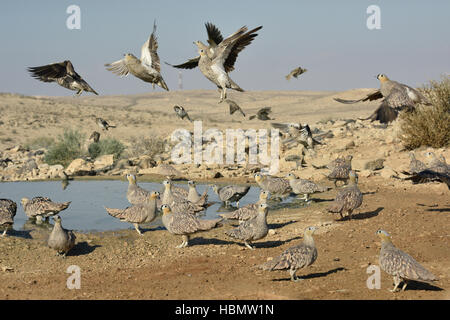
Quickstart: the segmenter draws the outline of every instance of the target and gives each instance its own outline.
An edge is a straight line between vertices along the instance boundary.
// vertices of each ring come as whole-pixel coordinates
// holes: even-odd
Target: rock
[[[351,141],[345,145],[345,150],[351,149],[355,147],[355,143],[353,140]]]
[[[60,175],[64,169],[64,167],[62,165],[58,164],[57,165],[53,165],[49,167],[47,175],[51,177],[49,178],[59,178],[60,176]]]
[[[156,164],[156,162],[149,156],[143,156],[138,160],[137,165],[140,169],[146,169],[154,167]]]
[[[384,168],[384,163],[385,159],[377,159],[376,160],[370,161],[365,164],[364,169],[369,170],[375,171],[376,170],[380,170]]]
[[[93,170],[94,166],[93,163],[92,163],[80,158],[73,160],[69,165],[66,170],[66,173],[70,175],[76,176],[95,175],[95,171]]]
[[[220,178],[224,177],[220,172],[216,172],[216,173],[212,175],[212,178],[217,179],[215,178]]]
[[[386,179],[389,179],[393,177],[398,177],[398,173],[392,169],[388,167],[386,167],[380,171],[380,176]]]
[[[103,155],[95,159],[94,163],[93,164],[93,170],[98,173],[103,172],[110,170],[114,167],[114,156],[113,154],[109,154],[107,155]]]
[[[372,175],[372,171],[370,170],[363,170],[361,171],[357,174],[361,177],[367,178],[368,177]]]

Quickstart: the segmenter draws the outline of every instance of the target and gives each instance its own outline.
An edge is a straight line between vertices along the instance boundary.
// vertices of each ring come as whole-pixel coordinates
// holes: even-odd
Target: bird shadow
[[[271,229],[278,229],[290,224],[297,222],[298,221],[294,221],[292,219],[291,221],[283,222],[284,223],[279,223],[267,224],[268,228]]]
[[[21,238],[26,239],[33,239],[32,235],[31,237],[31,231],[33,230],[18,230],[10,229],[9,231],[8,229],[6,236],[12,236]]]
[[[372,195],[377,193],[374,191],[369,191],[367,192],[362,192],[362,195]]]
[[[142,226],[140,227],[139,228],[142,234],[146,234],[144,233],[154,231],[161,230],[166,230],[165,227],[161,226],[149,226],[145,228],[143,228]]]
[[[101,245],[89,245],[88,242],[84,241],[82,242],[76,243],[76,244],[67,254],[67,256],[77,256],[86,255],[93,252],[97,247],[101,247]]]
[[[408,283],[407,287],[405,290],[405,291],[412,290],[416,291],[420,290],[435,291],[441,291],[445,290],[441,288],[431,284],[423,282],[421,282],[410,280]]]
[[[274,240],[262,242],[252,243],[252,245],[256,248],[254,249],[261,248],[273,248],[281,246],[294,240],[297,240],[302,239],[298,236],[293,238],[285,240]]]
[[[227,245],[234,244],[237,242],[231,241],[223,240],[215,238],[209,238],[199,237],[195,237],[197,238],[190,239],[189,242],[190,245]]]
[[[331,202],[335,200],[333,199],[328,199],[314,198],[310,198],[312,204],[313,203],[329,202]]]
[[[430,209],[425,210],[428,212],[450,212],[450,207],[446,208],[444,208]]]
[[[357,214],[352,214],[352,218],[350,220],[350,216],[346,216],[343,218],[336,220],[338,221],[357,220],[359,220],[371,218],[376,216],[385,208],[383,207],[378,207],[377,209],[373,211],[365,212]]]
[[[316,278],[325,277],[331,274],[336,273],[340,271],[344,271],[348,269],[345,268],[343,267],[338,267],[325,272],[312,273],[300,276],[297,276],[301,279],[311,279]],[[291,278],[283,278],[281,279],[273,279],[272,281],[276,282],[285,281],[291,281]]]
[[[450,207],[438,208],[439,205],[437,204],[428,205],[419,203],[416,204],[419,206],[425,207],[429,208],[425,211],[432,212],[450,212]]]

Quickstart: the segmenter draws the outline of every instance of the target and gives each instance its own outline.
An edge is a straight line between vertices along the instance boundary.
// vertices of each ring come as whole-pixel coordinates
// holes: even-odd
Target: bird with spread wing
[[[199,41],[194,42],[198,48],[199,56],[191,59],[184,63],[172,66],[176,68],[187,69],[192,69],[198,66],[203,75],[217,86],[221,92],[220,103],[227,98],[227,88],[242,92],[243,90],[230,78],[228,74],[235,69],[234,65],[238,55],[246,46],[250,44],[257,35],[256,32],[262,28],[262,25],[249,31],[246,26],[242,27],[237,31],[225,39],[217,27],[211,23],[205,23],[208,36],[208,46]]]
[[[77,91],[76,95],[80,96],[83,91],[91,92],[97,95],[99,94],[96,91],[90,87],[88,83],[75,71],[73,66],[70,60],[65,60],[65,61],[42,66],[34,67],[29,67],[28,70],[34,78],[44,82],[56,82],[61,86],[70,90]]]
[[[373,92],[360,99],[354,100],[348,100],[337,98],[333,98],[338,102],[346,104],[351,104],[361,102],[377,100],[383,98],[384,98],[379,106],[372,115],[367,118],[361,120],[369,120],[373,121],[378,120],[382,123],[389,123],[393,121],[397,118],[399,112],[403,110],[407,110],[409,111],[414,110],[418,104],[431,105],[427,98],[425,97],[417,90],[404,84],[390,80],[385,74],[378,74],[377,78],[380,82],[380,89]]]
[[[154,89],[155,88],[155,84],[168,91],[169,90],[161,74],[160,61],[159,57],[157,53],[158,45],[157,39],[155,34],[156,30],[156,23],[154,23],[153,30],[150,36],[141,48],[141,58],[139,59],[130,53],[125,54],[123,59],[114,62],[109,64],[105,64],[108,70],[120,76],[126,76],[130,73],[136,77],[146,82],[152,83]]]

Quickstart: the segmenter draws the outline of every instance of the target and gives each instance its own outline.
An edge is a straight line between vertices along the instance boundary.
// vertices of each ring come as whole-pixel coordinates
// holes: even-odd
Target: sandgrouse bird
[[[144,44],[141,49],[141,58],[139,59],[131,53],[124,54],[124,58],[109,64],[105,64],[108,70],[120,76],[126,76],[130,73],[136,77],[146,82],[152,83],[154,89],[156,85],[168,91],[169,90],[161,74],[160,61],[159,57],[157,53],[158,45],[157,39],[155,34],[156,30],[156,23],[154,23],[153,30],[148,40]]]
[[[90,86],[75,70],[70,60],[65,60],[65,61],[42,66],[34,67],[29,67],[28,70],[34,78],[44,82],[56,82],[61,86],[68,89],[73,91],[77,91],[76,95],[79,96],[84,92],[82,91],[91,92],[97,95],[99,94],[93,89]]]

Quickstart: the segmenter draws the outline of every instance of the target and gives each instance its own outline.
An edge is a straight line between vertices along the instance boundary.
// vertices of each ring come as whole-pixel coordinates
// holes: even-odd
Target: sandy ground
[[[194,236],[191,247],[179,250],[174,247],[181,242],[180,237],[172,235],[163,229],[147,228],[142,238],[133,230],[89,234],[77,233],[77,244],[65,260],[56,256],[45,244],[49,231],[37,227],[30,231],[13,231],[10,236],[0,239],[0,299],[449,299],[450,279],[450,199],[447,187],[443,184],[412,185],[373,175],[359,180],[359,185],[364,194],[364,203],[356,212],[353,220],[336,221],[337,217],[326,214],[326,208],[335,195],[335,189],[314,196],[315,201],[306,208],[280,210],[269,213],[268,224],[276,233],[256,242],[256,250],[248,250],[241,244],[226,236],[224,232],[231,227],[228,222],[219,228]],[[0,149],[25,143],[33,137],[46,135],[53,136],[62,133],[63,128],[78,127],[87,134],[98,129],[93,118],[99,115],[118,127],[105,133],[131,143],[136,136],[155,134],[167,135],[180,125],[192,130],[192,125],[175,117],[172,107],[176,104],[182,104],[194,119],[202,119],[205,126],[221,128],[269,128],[269,123],[256,120],[248,121],[237,115],[228,116],[228,105],[217,105],[218,95],[215,91],[185,91],[121,97],[42,98],[1,95],[0,100],[1,123],[0,128]],[[367,93],[370,89],[361,89],[343,93],[327,92],[258,92],[234,93],[229,97],[239,103],[246,113],[253,114],[261,106],[271,106],[276,122],[315,122],[328,119],[366,117],[373,111],[377,103],[342,105],[333,101],[331,97],[355,98]],[[369,290],[366,285],[368,265],[377,265],[380,243],[375,233],[380,227],[391,233],[395,245],[411,255],[441,280],[432,284],[411,283],[405,292],[391,294],[392,278],[381,270],[381,289]],[[296,283],[290,282],[288,273],[283,271],[270,272],[258,270],[256,266],[302,240],[303,229],[310,225],[320,226],[315,236],[319,259],[311,266],[297,273],[305,279]],[[373,158],[382,144],[358,133],[354,152],[357,158]],[[65,272],[71,264],[81,267],[81,290],[70,290],[65,286],[69,274]],[[397,145],[383,146],[382,153],[393,153],[388,163],[393,167],[406,160],[408,154]],[[330,181],[321,181],[331,186]]]

